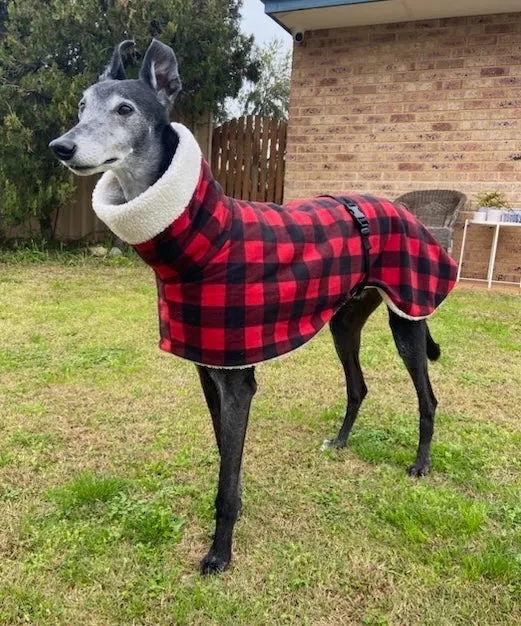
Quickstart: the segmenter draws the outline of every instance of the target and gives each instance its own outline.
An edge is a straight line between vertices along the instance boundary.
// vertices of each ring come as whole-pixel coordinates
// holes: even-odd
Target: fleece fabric
[[[414,320],[426,318],[436,310],[455,284],[457,265],[421,223],[403,207],[384,199],[354,194],[294,201],[282,206],[270,203],[249,202],[228,197],[214,178],[192,134],[181,124],[172,124],[180,143],[170,166],[159,181],[134,200],[120,203],[121,189],[114,174],[108,171],[99,181],[93,195],[93,205],[98,216],[117,236],[131,244],[156,274],[159,300],[160,346],[163,350],[202,365],[227,368],[251,366],[280,356],[301,346],[311,339],[349,299],[363,280],[369,288],[378,288],[388,306],[399,315]],[[362,238],[343,202],[347,199],[354,202],[366,217],[369,225],[369,267],[365,267]]]

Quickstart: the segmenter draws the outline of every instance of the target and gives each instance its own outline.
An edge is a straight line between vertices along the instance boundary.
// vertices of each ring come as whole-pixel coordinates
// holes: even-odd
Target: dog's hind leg
[[[367,394],[367,390],[359,360],[361,331],[366,321],[383,300],[376,289],[365,289],[361,295],[353,298],[336,313],[330,323],[330,329],[332,333],[336,350],[344,369],[347,389],[347,408],[344,420],[338,435],[335,439],[324,441],[323,448],[340,448],[345,446],[363,400]]]
[[[240,508],[240,474],[243,448],[251,402],[256,390],[254,367],[240,369],[228,369],[200,368],[200,375],[204,393],[209,403],[221,457],[218,490],[216,501],[216,524],[212,546],[201,562],[201,573],[206,574],[219,572],[225,569],[231,560],[232,538],[233,530]]]
[[[419,443],[415,463],[407,468],[408,475],[419,477],[428,473],[430,466],[430,449],[434,428],[434,419],[437,401],[432,389],[428,373],[427,358],[436,359],[439,355],[439,346],[433,342],[425,320],[413,321],[401,318],[389,309],[389,322],[398,351],[405,364],[414,384],[417,393],[419,404]]]

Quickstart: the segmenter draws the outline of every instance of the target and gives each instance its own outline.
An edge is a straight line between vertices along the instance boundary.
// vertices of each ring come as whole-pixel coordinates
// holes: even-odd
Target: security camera
[[[294,41],[298,44],[302,43],[304,41],[305,35],[305,31],[301,30],[296,30],[293,34]]]

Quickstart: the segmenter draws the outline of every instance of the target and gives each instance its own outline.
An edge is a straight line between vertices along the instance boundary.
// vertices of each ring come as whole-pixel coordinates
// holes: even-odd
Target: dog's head
[[[121,54],[124,49],[134,42],[124,41],[117,46],[110,62],[97,83],[86,89],[79,104],[79,123],[69,131],[49,144],[61,162],[76,174],[85,176],[106,171],[110,169],[132,171],[138,161],[146,159],[152,152],[157,135],[168,122],[168,109],[181,89],[181,84],[176,57],[172,49],[154,39],[146,51],[138,80],[126,80]]]

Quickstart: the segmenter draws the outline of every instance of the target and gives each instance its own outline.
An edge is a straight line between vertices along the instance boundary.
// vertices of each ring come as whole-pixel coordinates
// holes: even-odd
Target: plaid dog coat
[[[192,134],[181,124],[172,124],[179,137],[178,149],[168,170],[158,182],[133,201],[125,202],[115,175],[107,171],[99,181],[93,195],[94,210],[115,234],[132,245],[156,274],[158,287],[161,349],[199,364],[217,367],[246,367],[280,356],[303,345],[324,326],[364,280],[367,286],[378,288],[388,306],[399,315],[416,321],[431,315],[455,285],[456,264],[426,229],[404,207],[370,196],[317,197],[284,205],[248,202],[227,197],[214,179]],[[369,222],[369,267],[365,268],[362,238],[353,219],[342,202],[345,198],[354,201]]]

